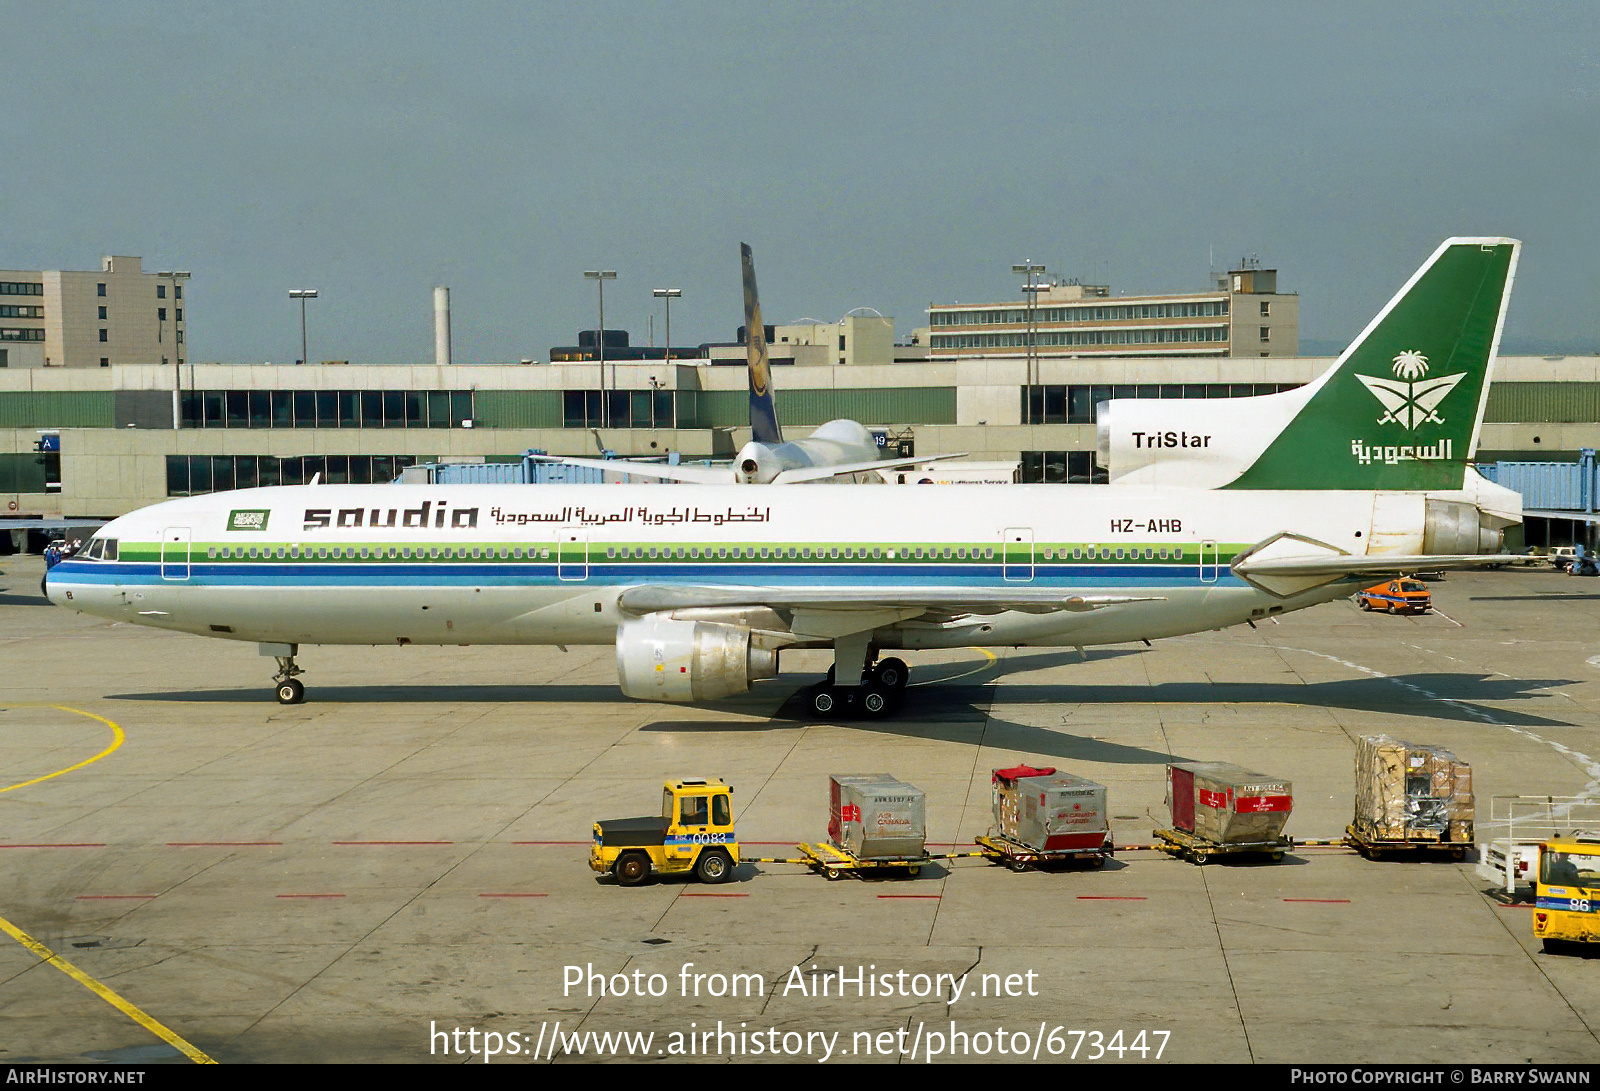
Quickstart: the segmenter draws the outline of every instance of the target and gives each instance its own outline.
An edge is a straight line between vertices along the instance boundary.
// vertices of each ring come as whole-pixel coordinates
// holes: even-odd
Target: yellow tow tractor
[[[731,800],[732,788],[719,778],[668,780],[664,783],[660,816],[597,821],[594,825],[589,867],[599,874],[611,873],[619,885],[632,886],[645,882],[651,874],[672,875],[692,872],[703,883],[721,883],[731,880],[739,859],[739,847],[734,827]]]
[[[1534,935],[1542,940],[1543,949],[1548,952],[1558,951],[1571,944],[1600,942],[1600,836],[1577,835],[1551,839],[1539,845],[1538,866],[1535,878]]]

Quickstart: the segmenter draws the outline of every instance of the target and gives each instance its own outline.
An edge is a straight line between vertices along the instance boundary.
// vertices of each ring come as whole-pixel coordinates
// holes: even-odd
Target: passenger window
[[[707,797],[701,796],[682,798],[680,805],[680,824],[687,826],[702,826],[707,824]]]
[[[725,795],[718,795],[713,798],[712,804],[713,824],[720,827],[731,825],[731,810],[729,797]]]

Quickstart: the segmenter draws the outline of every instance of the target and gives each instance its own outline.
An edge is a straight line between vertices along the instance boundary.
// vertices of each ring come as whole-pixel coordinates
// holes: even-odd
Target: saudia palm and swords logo
[[[1411,431],[1424,422],[1443,424],[1445,420],[1437,414],[1437,406],[1465,376],[1465,372],[1424,380],[1428,367],[1428,358],[1416,350],[1406,350],[1393,359],[1395,381],[1362,374],[1356,376],[1379,401],[1387,412],[1377,420],[1378,425],[1395,421]]]
[[[1467,374],[1464,372],[1428,379],[1429,360],[1417,350],[1404,350],[1394,357],[1392,365],[1395,380],[1360,373],[1355,376],[1380,403],[1385,412],[1376,420],[1379,425],[1396,423],[1413,432],[1423,423],[1444,424],[1445,420],[1437,411],[1439,405]],[[1451,459],[1453,445],[1448,438],[1426,447],[1410,445],[1392,447],[1370,446],[1359,440],[1352,440],[1352,451],[1364,465],[1375,458],[1391,464],[1401,461]]]

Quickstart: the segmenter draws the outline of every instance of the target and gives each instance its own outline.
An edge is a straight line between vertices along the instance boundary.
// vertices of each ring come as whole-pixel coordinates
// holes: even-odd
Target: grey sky
[[[614,267],[606,317],[643,344],[652,286],[682,287],[673,317],[676,343],[728,339],[740,321],[738,242],[754,245],[767,320],[837,316],[863,304],[893,315],[902,334],[924,323],[927,302],[1018,298],[1010,266],[1026,257],[1127,293],[1202,289],[1212,247],[1219,265],[1256,252],[1302,300],[1303,340],[1347,341],[1446,235],[1506,233],[1526,242],[1506,336],[1508,349],[1600,351],[1600,256],[1593,205],[1600,169],[1600,5],[995,4],[51,4],[0,1],[6,108],[0,112],[0,268],[93,268],[102,253],[142,254],[148,268],[189,268],[193,359],[286,361],[298,356],[298,316],[286,289],[319,287],[311,312],[312,357],[374,362],[431,361],[431,286],[452,286],[458,361],[537,359],[594,323],[595,297],[581,270]]]

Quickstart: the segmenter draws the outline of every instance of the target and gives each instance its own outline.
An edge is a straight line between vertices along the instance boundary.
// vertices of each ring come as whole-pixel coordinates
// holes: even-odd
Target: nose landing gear
[[[295,676],[305,673],[295,662],[298,651],[298,644],[259,644],[258,648],[261,655],[274,657],[278,665],[278,671],[274,677],[276,698],[280,704],[298,704],[304,701],[305,687]]]

